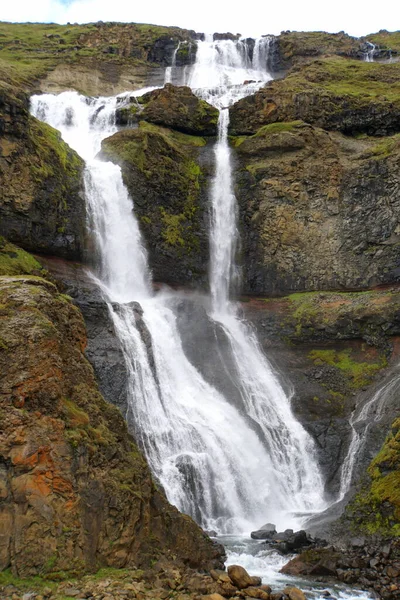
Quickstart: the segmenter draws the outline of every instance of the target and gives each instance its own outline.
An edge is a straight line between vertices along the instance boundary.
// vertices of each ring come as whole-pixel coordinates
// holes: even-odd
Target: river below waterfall
[[[327,591],[329,591],[332,597],[338,600],[369,600],[373,597],[369,593],[350,588],[346,585],[334,583],[327,580],[323,581],[312,581],[308,579],[280,574],[280,569],[290,560],[291,556],[282,556],[273,550],[267,549],[264,542],[253,540],[249,537],[229,535],[219,537],[218,541],[226,547],[227,557],[226,566],[240,564],[252,575],[261,577],[263,584],[270,585],[274,592],[291,586],[300,588],[310,600],[325,600]]]

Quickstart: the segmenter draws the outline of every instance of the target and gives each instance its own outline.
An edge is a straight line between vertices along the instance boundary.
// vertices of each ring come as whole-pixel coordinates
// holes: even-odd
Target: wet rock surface
[[[388,599],[395,599],[400,598],[400,545],[399,540],[374,540],[369,537],[352,538],[346,550],[334,547],[307,550],[293,559],[280,570],[285,574],[297,576],[326,577],[333,577],[344,583],[377,593],[379,598]]]

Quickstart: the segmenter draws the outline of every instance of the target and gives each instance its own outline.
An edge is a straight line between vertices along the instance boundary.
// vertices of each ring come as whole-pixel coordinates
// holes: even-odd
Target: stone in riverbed
[[[252,579],[245,569],[238,565],[232,565],[228,567],[228,574],[230,578],[234,585],[240,589],[244,589],[248,587],[253,585]]]
[[[243,593],[245,597],[256,598],[262,600],[269,600],[270,597],[268,593],[264,591],[257,587],[252,587],[252,586],[243,590],[242,594]]]
[[[268,524],[263,525],[260,529],[253,532],[251,532],[251,538],[256,540],[263,539],[270,539],[276,532],[276,527],[275,525],[271,523],[266,523]]]
[[[284,593],[288,596],[290,600],[306,600],[306,597],[304,593],[299,589],[295,587],[290,587],[292,588],[285,588]]]

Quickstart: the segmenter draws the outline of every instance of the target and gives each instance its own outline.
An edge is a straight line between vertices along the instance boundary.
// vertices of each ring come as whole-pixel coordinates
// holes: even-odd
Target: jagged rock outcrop
[[[200,99],[193,93],[189,87],[184,86],[178,87],[171,84],[166,84],[162,89],[158,89],[150,92],[140,99],[145,105],[143,110],[138,117],[143,120],[177,130],[187,134],[205,136],[212,136],[217,134],[217,128],[219,111],[205,101]]]
[[[350,135],[363,133],[378,136],[390,135],[400,131],[400,62],[381,64],[347,60],[343,58],[329,58],[314,61],[302,68],[298,67],[292,70],[285,79],[274,81],[253,95],[242,99],[235,103],[230,110],[230,132],[235,135],[254,134],[261,126],[277,122],[301,120],[319,127],[330,130],[337,130]]]
[[[92,369],[83,354],[86,343],[84,324],[79,310],[48,281],[34,275],[0,277],[1,321],[0,365],[1,417],[0,446],[0,569],[11,567],[19,576],[58,571],[79,572],[105,565],[118,567],[145,564],[163,555],[176,557],[178,561],[197,567],[217,566],[221,557],[221,547],[215,546],[190,518],[180,514],[155,487],[146,463],[128,433],[118,410],[104,401],[98,390]]]
[[[242,243],[243,286],[246,293],[265,294],[281,294],[295,291],[333,289],[361,289],[397,281],[399,276],[400,250],[399,192],[400,188],[400,144],[397,136],[383,140],[350,138],[324,131],[301,122],[276,123],[260,128],[254,136],[232,139],[236,152],[235,191],[239,206],[239,221]]]
[[[155,281],[192,286],[198,284],[205,284],[208,259],[207,182],[207,174],[209,170],[208,149],[204,138],[191,136],[143,122],[138,129],[126,130],[119,132],[102,142],[102,157],[121,165],[123,178],[130,192],[149,253],[149,261]]]
[[[19,88],[3,82],[0,87],[0,234],[28,250],[40,253],[48,253],[73,259],[82,258],[85,232],[85,205],[82,180],[83,162],[78,155],[63,142],[59,133],[51,127],[39,121],[30,115],[28,98]]]

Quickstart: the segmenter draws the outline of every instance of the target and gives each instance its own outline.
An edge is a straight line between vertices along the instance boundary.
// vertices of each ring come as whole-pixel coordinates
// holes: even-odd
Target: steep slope
[[[161,556],[172,556],[186,564],[205,567],[219,563],[222,548],[214,545],[190,518],[180,514],[156,487],[145,462],[127,431],[119,410],[104,401],[98,390],[93,371],[83,354],[86,343],[85,329],[80,311],[47,280],[33,275],[0,276],[0,317],[1,321],[0,364],[1,430],[0,437],[0,570],[10,567],[20,576],[59,571],[78,572],[107,565],[118,567],[145,564]],[[14,248],[15,257],[9,257],[9,263],[26,257]]]

